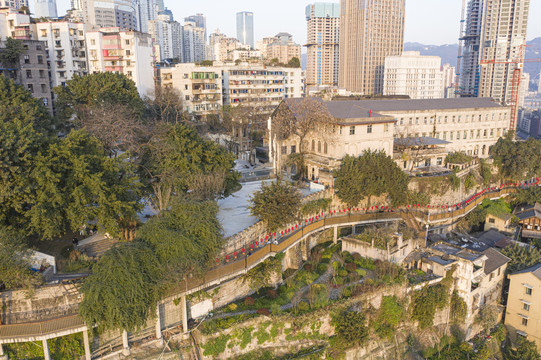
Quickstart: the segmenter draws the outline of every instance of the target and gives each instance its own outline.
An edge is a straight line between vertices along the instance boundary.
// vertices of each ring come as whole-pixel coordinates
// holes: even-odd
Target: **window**
[[[43,93],[47,92],[47,89],[46,84],[41,84],[41,89],[42,93]]]
[[[489,224],[490,223],[494,224],[495,223],[495,219],[494,218],[490,218],[489,220]]]
[[[372,133],[372,125],[368,125],[367,128],[367,132],[368,134]]]
[[[324,144],[324,154],[327,154],[328,150],[328,146],[326,142]]]
[[[384,132],[389,132],[389,124],[384,124]]]
[[[528,319],[526,318],[522,318],[522,324],[523,326],[527,326],[528,322]]]
[[[28,84],[27,87],[29,91],[33,93],[33,84]]]
[[[352,135],[356,134],[355,133],[355,126],[350,126],[350,130],[349,134]]]
[[[38,61],[38,64],[43,64],[43,57],[42,55],[38,55],[37,57]]]
[[[32,78],[32,74],[31,70],[26,70],[26,77],[27,79],[31,79]]]
[[[311,145],[311,149],[314,153],[315,149],[315,140],[312,140]]]
[[[126,50],[126,56],[130,56],[131,55],[131,51],[130,50]]]
[[[186,98],[184,99],[189,101],[190,100],[190,96],[188,95],[187,95],[184,97]]]
[[[28,55],[24,55],[24,63],[26,64],[30,64],[30,59]]]
[[[281,154],[283,155],[287,154],[287,146],[282,146],[281,149]]]
[[[294,153],[296,153],[296,147],[297,146],[293,145],[291,147],[291,151],[292,155]]]
[[[524,303],[523,304],[523,310],[528,311],[530,310],[530,304]]]
[[[321,143],[322,142],[318,141],[318,152],[321,153]]]
[[[128,39],[126,39],[125,42],[126,45],[130,45],[130,40]]]
[[[95,39],[91,39],[90,41],[91,45],[96,45],[96,43]]]

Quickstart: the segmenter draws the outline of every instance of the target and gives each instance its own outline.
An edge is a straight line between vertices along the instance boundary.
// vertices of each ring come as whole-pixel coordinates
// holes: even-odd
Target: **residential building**
[[[507,300],[505,324],[509,332],[510,337],[514,342],[520,335],[531,341],[535,342],[539,351],[541,351],[541,303],[538,298],[541,292],[541,264],[537,264],[532,267],[513,273],[508,276],[510,282]]]
[[[92,27],[102,28],[117,27],[123,30],[138,30],[139,28],[137,18],[137,4],[132,0],[103,0],[99,1],[93,0],[76,0],[78,1],[73,1],[74,9],[81,13],[84,22]]]
[[[479,310],[486,306],[495,306],[499,304],[502,294],[503,284],[508,263],[510,259],[491,247],[481,250],[475,246],[479,244],[456,245],[448,242],[437,242],[427,249],[427,253],[422,256],[421,268],[424,272],[444,278],[449,271],[453,271],[454,287],[459,296],[463,298],[468,308],[466,323],[472,323]]]
[[[148,32],[151,36],[155,49],[155,54],[158,58],[155,60],[160,61],[164,59],[182,59],[182,43],[183,39],[182,32],[182,26],[176,21],[172,20],[168,14],[162,12],[157,17],[157,19],[149,21],[148,24],[149,31]]]
[[[162,86],[176,89],[182,98],[184,110],[191,114],[197,118],[201,118],[211,114],[218,114],[223,105],[222,92],[222,67],[207,67],[199,66],[193,63],[178,64],[173,67],[168,67],[160,69],[160,80]]]
[[[49,66],[52,87],[63,85],[75,75],[82,76],[88,73],[88,57],[86,45],[86,37],[87,25],[82,23],[77,23],[69,21],[48,21],[46,22],[39,22],[35,24],[34,38],[38,40],[43,41],[47,50],[47,62]]]
[[[464,49],[460,82],[462,96],[469,96],[490,97],[504,105],[508,105],[511,101],[514,64],[505,62],[518,60],[522,61],[524,54],[523,48],[526,43],[526,35],[530,0],[470,0],[468,4],[466,26],[464,37]],[[493,63],[481,64],[487,61],[493,61]]]
[[[514,210],[514,214],[519,220],[519,224],[521,228],[523,238],[532,238],[541,239],[541,203],[536,203],[532,205],[523,205],[518,207]]]
[[[445,98],[452,98],[456,97],[455,93],[456,89],[455,90],[456,74],[456,68],[447,63],[442,66],[441,69],[443,73],[443,89]]]
[[[285,97],[301,97],[304,91],[304,81],[301,69],[296,69],[276,67],[266,67],[262,64],[240,63],[225,63],[215,62],[213,66],[202,66],[192,63],[177,64],[173,67],[160,69],[160,80],[162,85],[174,88],[179,91],[184,101],[184,109],[196,117],[201,117],[212,113],[216,114],[224,106],[230,105],[235,106],[239,104],[256,107],[265,113],[271,113]]]
[[[35,13],[35,17],[38,18],[58,18],[56,0],[34,0]]]
[[[396,121],[395,117],[378,114],[364,108],[356,106],[350,101],[326,101],[318,100],[322,105],[321,111],[326,111],[329,115],[330,119],[328,127],[315,129],[307,135],[302,145],[298,136],[293,136],[284,140],[278,138],[275,129],[275,116],[269,120],[269,141],[270,157],[276,174],[285,173],[292,175],[297,173],[295,166],[289,166],[288,156],[303,149],[309,178],[323,184],[333,185],[333,171],[339,168],[342,158],[346,155],[359,156],[366,150],[381,150],[391,157],[393,153],[393,126]],[[303,99],[285,99],[279,106],[288,108],[294,122],[304,115],[298,113],[298,108],[303,106],[296,105]],[[286,112],[285,108],[282,113]]]
[[[237,35],[237,39],[243,44],[254,48],[254,30],[253,17],[253,13],[244,11],[245,12],[238,12],[236,15]]]
[[[50,112],[53,113],[51,88],[46,57],[46,49],[45,45],[42,41],[30,40],[22,40],[24,45],[25,51],[19,58],[18,62],[13,64],[4,64],[0,62],[0,73],[7,78],[14,80],[18,84],[22,85],[36,98],[41,99]],[[2,52],[5,44],[0,40],[0,52]]]
[[[134,81],[140,95],[145,96],[152,94],[154,90],[154,75],[153,60],[152,41],[150,35],[134,31],[122,30],[118,27],[114,28],[103,28],[97,31],[93,31],[87,32],[86,36],[89,64],[89,72],[92,73],[108,71],[122,73]]]
[[[266,52],[266,46],[270,44],[275,41],[275,37],[265,37],[260,40],[257,41],[255,48],[263,52]]]
[[[435,99],[444,97],[444,74],[441,68],[441,58],[437,56],[421,56],[420,52],[416,51],[408,51],[396,56],[387,56],[385,59],[383,95],[407,95],[412,99]]]
[[[264,57],[261,52],[262,51],[250,49],[248,46],[243,48],[238,48],[229,52],[226,61],[234,61],[251,62],[251,61],[259,63],[263,60]]]
[[[307,86],[319,85],[338,86],[339,53],[340,15],[340,3],[315,3],[306,6],[307,32],[307,61],[306,80]]]
[[[207,58],[208,60],[224,62],[229,59],[229,53],[235,50],[240,47],[240,43],[238,39],[223,34],[217,29],[214,33],[210,34],[209,39],[208,55]]]
[[[163,0],[161,3],[161,9],[157,0],[134,0],[137,17],[137,29],[142,32],[149,33],[150,22],[158,19],[159,13],[165,10],[163,7]],[[174,21],[171,18],[170,21]]]
[[[15,28],[20,25],[30,23],[30,16],[19,11],[19,10],[11,8],[0,8],[0,41],[5,41],[7,37],[16,38]]]
[[[206,18],[203,14],[199,13],[198,14],[189,16],[184,19],[185,22],[189,21],[194,22],[197,27],[205,29],[204,30],[204,41],[206,44],[207,35],[206,22]]]
[[[206,55],[205,28],[198,26],[196,21],[186,20],[182,30],[183,34],[182,40],[183,44],[182,52],[183,56],[183,62],[187,63],[194,62],[200,62],[206,60]]]
[[[25,7],[29,9],[29,1],[27,0],[0,0],[0,7],[5,7],[15,9],[21,9],[19,8]]]
[[[492,229],[503,232],[507,232],[512,231],[512,226],[511,221],[513,217],[511,214],[504,213],[498,214],[494,214],[490,213],[486,215],[484,231],[488,231]]]
[[[393,158],[399,167],[409,174],[414,175],[420,174],[425,175],[435,175],[439,173],[448,173],[449,169],[445,168],[445,159],[449,152],[446,147],[450,143],[447,141],[430,137],[407,137],[403,138],[394,138],[394,151]]]
[[[364,95],[383,94],[383,87],[385,57],[392,55],[400,55],[403,49],[404,39],[405,0],[377,0],[371,1],[341,0],[340,5],[341,16],[340,23],[339,66],[339,87],[345,88],[350,91]]]
[[[265,56],[267,60],[278,59],[278,63],[283,64],[287,64],[293,58],[297,58],[300,62],[301,54],[301,46],[295,43],[292,39],[292,35],[288,33],[282,32],[274,36],[274,41],[269,44],[265,46]]]

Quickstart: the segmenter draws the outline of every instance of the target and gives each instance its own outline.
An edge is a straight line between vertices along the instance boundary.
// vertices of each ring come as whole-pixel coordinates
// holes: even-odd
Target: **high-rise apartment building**
[[[35,6],[35,17],[38,18],[56,18],[58,17],[56,0],[35,0],[34,4]]]
[[[338,85],[339,49],[340,17],[340,5],[337,3],[317,3],[306,6],[307,32],[307,61],[306,78],[307,86],[316,85],[329,85],[334,86]]]
[[[157,19],[160,5],[159,5],[157,0],[134,0],[137,14],[137,29],[142,32],[149,33],[149,22]],[[163,0],[162,3],[163,6]]]
[[[29,8],[29,4],[28,0],[0,0],[0,7],[8,7],[16,9],[21,9],[19,8],[24,7]]]
[[[77,12],[80,12],[85,23],[97,28],[106,27],[118,27],[125,30],[138,30],[139,28],[137,18],[137,3],[133,0],[103,0],[99,1],[93,0],[74,0],[72,4]]]
[[[154,75],[152,41],[150,35],[135,31],[126,31],[119,28],[102,28],[98,31],[88,31],[86,37],[89,62],[89,73],[104,72],[111,72],[122,73],[134,81],[140,95],[145,96],[151,95],[154,90]]]
[[[181,59],[182,53],[182,26],[178,22],[173,20],[169,14],[163,12],[158,15],[157,20],[151,20],[149,23],[149,34],[151,35],[155,50],[155,55],[160,57],[156,61],[161,61],[164,59]]]
[[[198,14],[189,16],[184,19],[185,22],[190,21],[195,22],[196,27],[203,28],[204,30],[204,39],[206,43],[207,35],[206,22],[206,18],[203,14],[199,13]]]
[[[254,48],[254,35],[253,16],[253,12],[238,12],[236,15],[237,35],[237,39],[243,44]]]
[[[190,62],[200,62],[206,59],[206,52],[205,32],[205,28],[197,26],[196,21],[186,20],[182,30],[183,33],[182,38],[183,46],[182,50],[183,58],[183,62],[189,63]]]
[[[348,0],[341,0],[340,5],[341,16],[340,20],[339,69],[339,86],[353,92],[365,95],[382,94],[383,90],[384,64],[386,56],[402,54],[404,38],[405,0],[376,0],[370,1]]]
[[[385,58],[384,81],[383,95],[407,95],[412,99],[435,99],[444,97],[443,72],[441,69],[441,58],[437,56],[421,56],[419,51],[407,51],[397,56],[389,56]]]
[[[470,0],[468,4],[466,26],[463,38],[464,42],[464,51],[462,61],[460,84],[460,92],[462,96],[469,96],[490,97],[503,104],[509,104],[511,100],[514,64],[497,63],[519,60],[523,59],[524,53],[522,48],[526,43],[526,35],[530,0]],[[480,64],[486,61],[494,61],[494,64]]]
[[[227,61],[229,53],[237,49],[241,45],[238,39],[231,37],[229,37],[218,30],[209,35],[209,40],[208,55],[206,59],[216,61]]]

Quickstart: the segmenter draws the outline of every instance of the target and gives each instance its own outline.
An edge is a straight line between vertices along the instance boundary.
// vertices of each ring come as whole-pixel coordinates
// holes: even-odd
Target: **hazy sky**
[[[254,11],[254,27],[256,41],[266,36],[272,36],[282,31],[291,33],[297,43],[304,44],[306,39],[305,6],[312,2],[303,0],[273,0],[269,1],[259,0],[165,0],[165,6],[172,10],[176,20],[182,23],[184,17],[198,13],[203,13],[207,18],[207,27],[209,33],[218,28],[229,36],[236,36],[235,19],[235,13],[239,11]],[[436,45],[456,43],[459,31],[462,0],[406,0],[406,18],[405,41]],[[541,37],[541,21],[535,21],[535,15],[541,14],[541,0],[532,0],[530,4],[530,15],[528,33],[528,39]],[[64,14],[70,3],[69,0],[57,0],[59,14]]]

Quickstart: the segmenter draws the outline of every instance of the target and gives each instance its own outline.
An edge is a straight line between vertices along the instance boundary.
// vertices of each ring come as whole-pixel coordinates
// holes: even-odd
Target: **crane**
[[[456,96],[459,96],[460,90],[460,85],[461,67],[462,57],[464,42],[464,37],[465,33],[464,33],[466,10],[466,0],[462,0],[462,4],[461,17],[460,26],[459,45],[458,50],[457,63],[455,75],[455,92]]]
[[[501,64],[514,65],[513,74],[511,85],[511,98],[508,105],[512,108],[510,123],[510,130],[515,131],[518,114],[518,104],[519,100],[520,86],[522,74],[522,70],[524,63],[541,62],[541,58],[533,59],[524,59],[524,50],[527,45],[521,45],[518,52],[517,57],[513,60],[502,61],[493,59],[483,60],[479,61],[481,66],[494,65]]]

